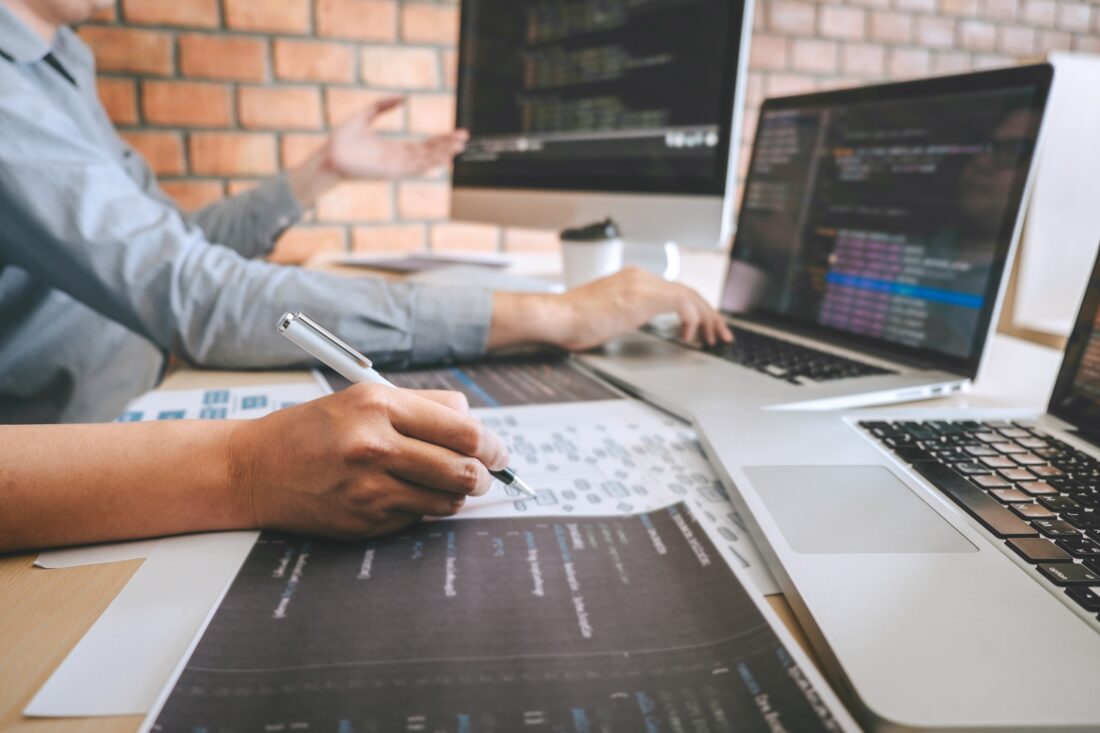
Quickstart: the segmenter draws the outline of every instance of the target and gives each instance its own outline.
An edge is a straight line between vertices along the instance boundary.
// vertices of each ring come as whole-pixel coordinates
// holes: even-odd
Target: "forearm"
[[[21,549],[118,540],[189,532],[247,528],[254,522],[247,493],[236,476],[229,454],[232,432],[243,423],[231,421],[209,422],[185,421],[156,423],[96,425],[0,426],[0,553]]]
[[[496,292],[493,297],[492,317],[487,345],[489,351],[515,346],[533,344],[545,344],[560,345],[572,328],[572,314],[562,296],[522,293]]]

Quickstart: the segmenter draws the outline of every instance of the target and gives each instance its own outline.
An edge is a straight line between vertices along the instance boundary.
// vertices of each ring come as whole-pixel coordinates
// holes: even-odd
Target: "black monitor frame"
[[[1100,254],[1098,254],[1071,334],[1067,344],[1048,406],[1048,412],[1087,433],[1095,435],[1100,429],[1100,405],[1080,398],[1072,394],[1075,380],[1091,335],[1096,327],[1095,323],[1100,304]]]
[[[1016,216],[1006,216],[998,235],[982,312],[977,325],[971,357],[965,358],[907,346],[814,323],[793,316],[762,312],[729,314],[742,319],[761,323],[910,366],[939,369],[972,378],[976,377],[994,314],[999,311],[999,294],[1023,215],[1024,196],[1034,175],[1041,124],[1054,76],[1054,68],[1049,62],[996,70],[768,99],[762,105],[759,115],[778,111],[957,95],[1023,87],[1034,87],[1032,110],[1039,113],[1029,134],[1036,142],[1026,166],[1017,177],[1010,192],[1010,210]],[[730,255],[731,261],[737,260],[738,243],[744,236],[744,230],[739,227]],[[758,149],[755,139],[748,171],[753,171]],[[742,187],[742,207],[748,190],[747,184]]]
[[[723,196],[729,179],[731,145],[741,144],[731,139],[733,132],[739,130],[736,120],[741,111],[738,107],[738,83],[747,77],[747,69],[740,68],[743,60],[747,66],[748,56],[742,50],[742,45],[748,42],[754,0],[729,0],[735,7],[731,10],[727,38],[731,41],[724,47],[720,128],[718,144],[715,148],[713,170],[707,180],[680,181],[672,179],[654,181],[641,176],[628,175],[622,176],[601,174],[597,167],[569,176],[539,174],[536,170],[515,175],[494,171],[492,165],[464,163],[459,155],[454,161],[452,182],[455,187],[471,188],[566,191],[582,193],[638,193]],[[456,127],[461,126],[463,118],[463,103],[470,80],[468,51],[465,36],[472,21],[473,2],[462,2],[460,20],[461,37],[458,46],[458,76],[456,94]]]

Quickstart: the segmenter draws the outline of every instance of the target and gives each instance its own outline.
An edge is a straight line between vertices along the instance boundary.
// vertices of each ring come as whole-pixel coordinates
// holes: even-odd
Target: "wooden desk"
[[[37,553],[0,556],[0,731],[24,733],[130,733],[140,725],[141,716],[63,719],[28,719],[20,712],[140,566],[140,560],[68,569],[43,570],[31,566]],[[998,406],[1043,409],[1060,360],[1059,352],[1000,335],[995,338],[988,365],[971,393],[925,404],[944,405]],[[185,370],[171,374],[160,389],[186,389],[310,380],[307,372],[228,372]],[[683,279],[713,301],[717,296],[722,269],[711,254],[686,256]],[[812,658],[816,660],[784,597],[771,595],[768,600]],[[542,256],[521,261],[519,270],[525,274],[540,274],[551,260]]]

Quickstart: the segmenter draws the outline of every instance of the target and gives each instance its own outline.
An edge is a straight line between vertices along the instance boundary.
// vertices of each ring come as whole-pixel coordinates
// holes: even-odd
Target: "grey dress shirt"
[[[217,203],[190,217],[182,215],[158,186],[148,165],[116,133],[96,95],[93,54],[71,30],[62,28],[51,48],[0,3],[0,423],[112,420],[128,400],[155,385],[168,353],[207,367],[269,368],[307,365],[302,351],[273,332],[276,321],[285,310],[303,310],[387,367],[443,362],[477,356],[485,350],[491,314],[492,294],[482,290],[393,284],[374,278],[344,278],[251,260],[270,251],[279,234],[303,213],[283,176],[245,194]]]

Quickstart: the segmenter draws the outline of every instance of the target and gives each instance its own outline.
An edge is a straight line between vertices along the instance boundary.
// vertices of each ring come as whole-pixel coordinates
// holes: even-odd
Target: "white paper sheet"
[[[180,419],[241,419],[262,417],[277,410],[314,399],[324,394],[318,384],[311,382],[278,385],[188,390],[160,390],[147,393],[131,402],[119,417],[116,422],[135,422]]]
[[[24,710],[24,715],[55,717],[146,714],[211,609],[235,575],[255,541],[256,531],[183,536],[162,540],[134,576]]]
[[[495,481],[488,495],[470,498],[459,517],[513,516],[523,514],[592,516],[646,512],[685,500],[731,565],[742,567],[763,594],[778,593],[778,588],[704,454],[691,427],[643,403],[631,400],[474,410],[480,420],[507,443],[513,456],[511,465],[538,494],[538,499],[526,499],[516,490]]]

